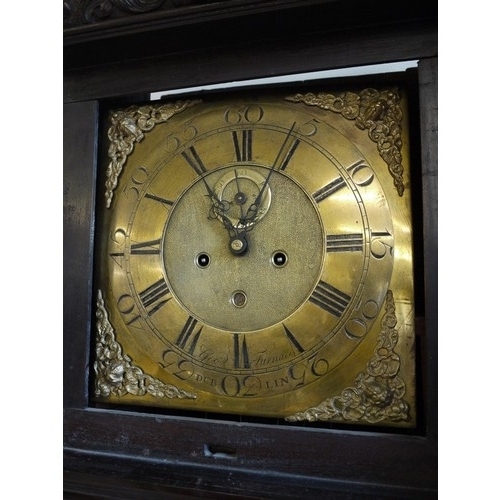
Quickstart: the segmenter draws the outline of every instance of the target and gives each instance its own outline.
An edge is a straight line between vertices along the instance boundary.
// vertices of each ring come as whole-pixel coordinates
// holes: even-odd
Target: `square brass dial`
[[[329,92],[310,90],[222,94],[124,108],[110,112],[108,162],[100,218],[99,256],[96,290],[95,401],[310,421],[413,427],[416,421],[415,398],[413,253],[407,98],[404,89],[393,87]]]

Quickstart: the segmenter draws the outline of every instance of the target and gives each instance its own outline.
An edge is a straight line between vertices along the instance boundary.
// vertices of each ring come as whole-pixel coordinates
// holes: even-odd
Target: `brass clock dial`
[[[403,407],[394,425],[412,425],[414,400],[412,353],[413,309],[410,202],[406,171],[397,177],[380,150],[380,144],[394,136],[380,134],[379,145],[364,129],[333,107],[319,105],[303,94],[292,96],[287,94],[252,97],[231,96],[130,109],[114,114],[114,159],[109,168],[100,257],[98,326],[97,397],[111,401],[209,411],[300,419],[301,411],[309,420],[320,405],[356,388],[357,380],[370,371],[375,359],[386,370],[390,360],[394,373],[384,382],[399,386],[399,396],[388,405]],[[400,335],[399,348],[385,346],[388,360],[379,361],[379,343],[395,333]],[[103,330],[116,346],[113,356],[102,354],[107,348]],[[128,144],[128,153],[118,161],[116,152],[122,150],[119,140]],[[340,421],[364,421],[350,414],[331,418]],[[408,153],[398,146],[398,155]],[[164,396],[167,387],[174,395]]]
[[[284,173],[276,173],[264,187],[268,200],[272,197],[271,205],[250,223],[239,222],[245,217],[229,219],[226,223],[210,219],[211,202],[205,184],[214,185],[237,172],[241,182],[245,175],[263,179],[261,184],[266,183],[263,174],[270,169],[259,166],[240,168],[231,166],[209,172],[188,187],[173,207],[165,227],[162,242],[163,262],[168,289],[191,316],[216,332],[218,343],[223,342],[222,337],[233,342],[233,333],[242,338],[248,346],[252,338],[263,335],[260,331],[274,326],[287,318],[307,300],[318,281],[323,265],[323,251],[324,233],[321,218],[314,203],[303,189]],[[239,182],[241,190],[232,190],[248,202],[240,205],[227,199],[227,212],[247,213],[258,196],[260,186]],[[237,360],[229,361],[232,351],[226,350],[227,369],[237,367]],[[229,244],[245,240],[245,249],[242,253],[239,247],[234,250]],[[299,200],[301,204],[301,210],[290,209],[291,202]],[[244,333],[249,333],[248,341]],[[274,300],[279,295],[280,301]]]

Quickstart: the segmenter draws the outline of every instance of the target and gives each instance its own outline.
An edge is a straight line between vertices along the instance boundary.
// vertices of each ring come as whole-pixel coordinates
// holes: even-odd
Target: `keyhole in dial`
[[[197,266],[201,268],[205,268],[209,266],[210,262],[210,256],[206,253],[199,253],[196,258],[196,262]]]
[[[281,267],[285,266],[288,260],[287,254],[285,252],[281,251],[277,251],[273,253],[272,258],[272,263],[277,267]]]
[[[234,306],[240,308],[244,306],[247,302],[247,298],[246,294],[242,291],[237,290],[233,293],[231,297],[231,301]]]

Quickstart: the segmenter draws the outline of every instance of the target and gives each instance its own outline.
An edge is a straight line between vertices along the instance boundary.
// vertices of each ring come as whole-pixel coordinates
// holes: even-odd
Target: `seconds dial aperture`
[[[226,214],[229,219],[235,228],[250,230],[254,224],[264,217],[268,211],[271,203],[271,190],[263,174],[266,170],[249,167],[239,167],[235,168],[228,168],[221,176],[216,183],[214,187],[214,191],[216,196],[220,202],[226,204],[227,208]],[[262,189],[264,190],[258,201],[257,199]],[[258,208],[256,202],[260,202]]]

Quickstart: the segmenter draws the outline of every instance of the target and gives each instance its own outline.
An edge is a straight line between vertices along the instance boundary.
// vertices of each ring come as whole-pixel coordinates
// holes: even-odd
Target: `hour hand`
[[[233,227],[229,219],[226,214],[229,210],[230,204],[228,201],[219,199],[204,177],[201,177],[207,191],[211,204],[209,211],[209,218],[215,219],[216,218],[222,221],[226,228]]]
[[[257,196],[252,204],[248,208],[245,216],[240,221],[243,225],[247,225],[250,223],[254,222],[257,216],[265,194],[271,175],[273,174],[275,170],[274,165],[270,170]]]
[[[224,225],[228,231],[230,238],[229,244],[229,248],[232,254],[237,255],[242,255],[247,252],[248,246],[248,241],[246,235],[246,228],[239,228],[235,227],[225,214],[222,214],[221,217]]]
[[[230,219],[226,215],[224,210],[220,210],[221,205],[218,205],[219,208],[215,208],[214,212],[216,217],[220,219],[223,223],[228,232],[230,239],[229,244],[229,248],[231,252],[235,255],[242,255],[247,252],[248,246],[248,242],[246,236],[246,228],[238,228],[234,226]],[[212,208],[213,210],[214,206],[213,204]]]
[[[230,237],[229,246],[230,251],[235,255],[243,255],[248,250],[248,244],[246,236],[246,228],[237,229],[227,215],[230,205],[228,201],[219,199],[206,181],[203,176],[203,181],[207,190],[211,203],[209,214],[209,218],[216,218],[222,221]]]

